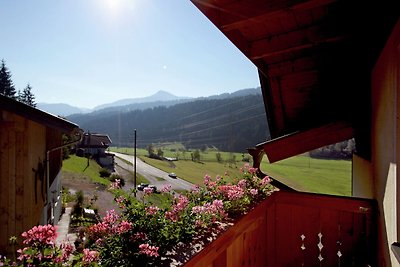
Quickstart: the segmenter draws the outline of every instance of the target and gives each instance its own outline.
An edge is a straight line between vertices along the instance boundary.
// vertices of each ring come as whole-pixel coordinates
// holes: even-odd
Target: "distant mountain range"
[[[122,99],[114,102],[101,105],[94,107],[94,111],[106,108],[114,107],[132,105],[130,104],[147,103],[163,101],[174,101],[184,99],[191,99],[187,97],[179,97],[172,94],[168,92],[161,90],[156,93],[150,96],[141,98],[132,98]]]
[[[91,109],[80,108],[78,107],[72,106],[68,104],[62,103],[37,103],[37,108],[39,109],[55,115],[63,116],[64,117],[72,114],[83,113],[88,113],[92,111]]]
[[[74,114],[96,113],[94,114],[105,112],[109,113],[116,112],[127,112],[135,110],[142,110],[159,106],[163,106],[167,107],[181,103],[184,103],[204,99],[222,99],[243,96],[261,94],[261,90],[259,86],[258,88],[243,89],[232,93],[224,93],[219,95],[215,95],[207,97],[193,98],[176,96],[168,92],[162,90],[150,96],[141,98],[131,98],[123,99],[113,102],[100,105],[92,109],[82,108],[73,106],[63,103],[54,104],[48,103],[38,103],[37,108],[55,115],[63,116],[65,117]]]
[[[94,133],[105,133],[109,135],[114,146],[131,147],[133,142],[132,135],[134,128],[138,131],[137,147],[144,148],[151,144],[178,142],[188,149],[202,149],[206,147],[215,147],[223,151],[245,152],[247,148],[265,141],[269,138],[269,133],[263,100],[260,89],[250,89],[233,93],[201,98],[172,100],[133,104],[117,107],[111,107],[84,114],[75,114],[65,117],[69,120],[79,125],[84,131]],[[154,107],[142,108],[146,105],[152,105]]]

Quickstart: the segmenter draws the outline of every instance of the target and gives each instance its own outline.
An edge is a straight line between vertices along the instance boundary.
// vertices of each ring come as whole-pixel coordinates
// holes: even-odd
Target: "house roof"
[[[271,138],[271,140],[256,146],[266,152],[270,162],[276,161],[326,145],[356,137],[359,152],[368,157],[368,146],[359,145],[369,142],[370,82],[369,74],[391,30],[399,17],[399,10],[395,5],[395,1],[364,1],[310,0],[191,0],[258,68]]]
[[[0,95],[0,110],[3,110],[11,112],[28,119],[51,128],[57,129],[63,132],[68,133],[80,129],[78,125],[69,121],[65,119],[51,114],[30,106],[10,98]]]
[[[80,148],[81,147],[108,147],[112,142],[110,138],[107,134],[87,133],[85,133],[81,142]]]

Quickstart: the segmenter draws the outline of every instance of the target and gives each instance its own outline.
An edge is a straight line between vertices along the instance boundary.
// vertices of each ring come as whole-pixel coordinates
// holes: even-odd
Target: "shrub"
[[[109,179],[111,182],[115,182],[118,178],[119,182],[119,183],[121,187],[125,186],[125,179],[123,178],[119,175],[115,173],[113,173],[109,178]]]
[[[110,170],[106,168],[101,168],[99,172],[101,178],[102,177],[109,177],[111,174]]]
[[[227,183],[225,177],[218,176],[214,179],[207,175],[204,178],[204,187],[196,186],[186,195],[175,196],[170,194],[171,187],[166,186],[160,190],[162,194],[167,194],[168,205],[164,208],[160,208],[145,200],[151,192],[144,195],[141,203],[129,194],[125,195],[122,190],[116,190],[117,194],[115,199],[122,211],[119,215],[113,210],[109,211],[102,221],[92,225],[86,231],[86,238],[81,238],[82,242],[75,254],[74,262],[70,263],[69,254],[65,253],[69,257],[64,257],[60,247],[55,246],[53,242],[54,231],[50,227],[45,234],[50,234],[49,238],[38,240],[34,239],[36,228],[32,228],[33,233],[24,233],[23,237],[32,241],[23,241],[27,247],[19,251],[20,256],[15,264],[0,257],[0,266],[98,266],[98,262],[105,266],[131,266],[133,263],[138,266],[158,266],[162,257],[168,258],[168,253],[181,244],[187,244],[192,241],[202,238],[207,239],[214,237],[219,233],[235,218],[245,213],[258,202],[264,199],[275,190],[270,183],[271,179],[267,176],[261,179],[256,176],[257,170],[246,165],[242,168],[243,176],[236,179],[234,183]],[[89,221],[83,220],[75,223],[83,226],[88,225]],[[46,255],[44,263],[36,260]],[[52,260],[55,264],[48,264],[47,259]]]

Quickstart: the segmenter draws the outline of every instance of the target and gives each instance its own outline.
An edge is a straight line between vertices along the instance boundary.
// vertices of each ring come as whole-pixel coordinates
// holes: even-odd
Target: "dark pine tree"
[[[7,67],[6,68],[4,58],[1,63],[0,74],[0,94],[14,99],[17,99],[16,91],[12,81],[11,78],[11,74]]]
[[[22,93],[19,93],[18,98],[19,101],[28,105],[33,106],[31,107],[36,107],[35,98],[33,93],[32,92],[32,88],[29,83],[23,90]]]

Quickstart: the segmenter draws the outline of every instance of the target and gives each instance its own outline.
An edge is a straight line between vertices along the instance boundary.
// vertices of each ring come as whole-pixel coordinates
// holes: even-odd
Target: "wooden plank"
[[[321,241],[324,246],[321,253],[322,257],[324,258],[323,263],[326,266],[338,266],[337,247],[338,236],[339,214],[338,210],[328,209],[320,209],[321,218],[320,219],[320,231],[323,236],[322,237]]]
[[[9,235],[17,235],[15,226],[16,224],[15,218],[16,216],[16,187],[15,183],[16,175],[16,170],[17,166],[16,161],[17,160],[16,153],[16,141],[17,143],[15,131],[11,130],[8,134],[9,134],[9,143],[8,156],[9,160],[8,189],[9,193],[8,194],[8,222]]]
[[[265,244],[265,248],[266,264],[262,266],[277,266],[276,263],[276,247],[275,240],[278,238],[276,230],[276,205],[274,201],[274,204],[269,207],[266,211],[266,213],[267,223],[265,241],[266,240]]]
[[[242,234],[237,237],[230,245],[227,249],[227,266],[238,267],[243,266],[243,241],[244,235]]]
[[[24,141],[24,131],[19,131],[15,133],[16,139],[16,159],[15,182],[15,226],[16,236],[20,236],[21,233],[26,230],[24,226],[24,205],[25,195],[24,190],[25,192],[24,184],[25,176],[26,178],[30,177],[32,170],[29,169],[29,173],[27,166],[27,153],[25,152],[27,148]]]
[[[263,215],[269,206],[273,205],[274,201],[274,194],[269,197],[252,210],[245,216],[241,218],[231,227],[212,243],[206,246],[203,250],[193,257],[192,257],[190,261],[185,264],[185,267],[199,266],[199,264],[204,261],[211,262],[215,260],[222,253],[236,240],[241,237],[243,233],[254,227],[253,223],[261,216]],[[258,220],[258,224],[262,221]]]
[[[294,192],[287,192],[281,191],[274,194],[279,198],[279,203],[283,203],[290,204],[297,203],[297,205],[304,207],[311,207],[325,209],[333,209],[343,211],[347,211],[357,213],[372,213],[375,207],[375,202],[370,200],[347,197],[333,196],[323,195],[310,193]]]
[[[339,258],[337,254],[339,246],[338,241],[344,243],[340,247],[343,254],[341,261],[341,266],[346,266],[356,262],[358,266],[364,266],[368,263],[364,251],[369,251],[374,259],[375,251],[366,247],[366,241],[369,237],[368,230],[373,228],[368,224],[374,224],[371,215],[375,211],[373,201],[343,197],[335,197],[304,193],[292,193],[280,191],[275,193],[246,216],[242,218],[239,222],[188,262],[185,266],[209,266],[211,261],[213,266],[252,266],[338,266]],[[321,255],[323,259],[320,265],[318,244],[320,240],[317,235],[322,232],[321,242],[323,246]],[[301,249],[302,242],[301,235],[305,236],[304,242],[305,250]]]
[[[257,147],[262,147],[266,154],[270,163],[276,162],[283,159],[303,153],[327,145],[350,139],[354,136],[354,131],[352,127],[349,123],[342,121],[339,122],[331,123],[308,130],[300,131],[280,137],[264,143],[257,145]]]
[[[228,24],[222,25],[221,28],[225,31],[227,31],[243,27],[253,23],[260,22],[270,21],[272,19],[281,18],[291,14],[296,11],[302,11],[311,9],[319,7],[322,5],[327,5],[333,2],[336,2],[336,0],[312,0],[308,1],[296,3],[291,6],[286,8],[280,8],[278,7],[274,10],[265,11],[261,14],[247,19],[238,20],[236,21],[232,21]]]
[[[10,159],[8,151],[9,149],[9,132],[11,131],[10,126],[2,125],[2,127],[0,130],[0,223],[1,227],[0,236],[0,254],[6,254],[7,247],[9,234],[8,223],[8,210],[9,192],[8,188],[9,178],[9,171]]]
[[[219,254],[219,255],[213,262],[213,267],[220,267],[227,266],[227,253],[225,249],[223,252]]]
[[[293,232],[292,241],[293,246],[290,250],[293,261],[292,263],[296,266],[314,266],[317,255],[316,239],[319,229],[319,210],[312,207],[305,207],[298,205],[294,201],[292,210],[293,214],[294,221],[292,221]]]
[[[292,218],[293,213],[292,211],[293,207],[292,205],[277,203],[276,206],[276,232],[280,234],[275,239],[276,252],[275,250],[276,256],[276,266],[290,266],[291,258],[287,253],[288,251],[292,251],[294,246],[292,237],[294,236],[293,227],[293,216]]]

